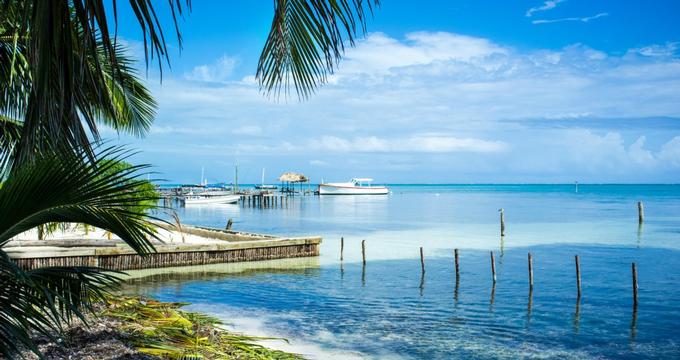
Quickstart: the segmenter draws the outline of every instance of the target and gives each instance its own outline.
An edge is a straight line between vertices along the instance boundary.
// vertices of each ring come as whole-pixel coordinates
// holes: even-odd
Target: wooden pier
[[[282,237],[182,225],[182,233],[205,239],[204,243],[167,243],[155,245],[156,252],[143,256],[136,254],[130,247],[118,240],[76,240],[20,241],[9,244],[3,248],[17,265],[24,269],[32,269],[49,266],[97,266],[113,270],[130,270],[252,261],[317,256],[322,238],[317,236],[303,237]]]
[[[288,202],[289,200],[288,196],[278,194],[274,193],[255,193],[249,194],[241,195],[240,200],[241,207],[264,208],[284,208],[288,206]]]

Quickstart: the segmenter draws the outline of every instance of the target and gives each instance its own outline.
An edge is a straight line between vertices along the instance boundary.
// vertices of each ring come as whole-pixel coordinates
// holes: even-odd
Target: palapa
[[[279,177],[279,181],[281,182],[296,183],[308,182],[309,180],[304,174],[291,172],[285,172]]]

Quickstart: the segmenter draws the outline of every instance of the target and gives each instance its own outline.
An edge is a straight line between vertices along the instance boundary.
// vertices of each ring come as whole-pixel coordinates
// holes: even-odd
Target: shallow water
[[[223,227],[229,217],[235,219],[234,229],[290,235],[315,234],[324,236],[320,259],[301,268],[213,271],[187,276],[186,272],[134,280],[130,288],[165,300],[192,302],[191,308],[218,315],[243,332],[291,338],[291,345],[275,341],[272,345],[318,358],[505,358],[528,357],[553,358],[678,358],[680,351],[676,329],[680,319],[680,185],[580,185],[576,194],[573,185],[439,185],[435,186],[392,186],[393,195],[382,197],[305,197],[293,199],[287,208],[258,209],[224,205],[181,208],[177,210],[185,223]],[[638,311],[632,311],[631,262],[638,265],[640,293]],[[573,255],[580,255],[584,296],[577,302]],[[534,255],[534,291],[528,292],[527,253]],[[460,248],[461,276],[456,287],[452,248]],[[637,200],[644,200],[646,217],[643,228],[637,225]],[[499,237],[498,208],[505,208],[506,237]],[[489,250],[495,251],[497,283],[492,287]],[[365,268],[361,266],[360,241],[366,239],[368,261]],[[421,278],[419,246],[424,246],[427,273]],[[339,237],[345,237],[344,262],[339,262]]]

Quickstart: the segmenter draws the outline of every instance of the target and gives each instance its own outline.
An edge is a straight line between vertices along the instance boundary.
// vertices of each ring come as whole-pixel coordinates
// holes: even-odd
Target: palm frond
[[[299,98],[304,99],[309,97],[319,85],[325,83],[328,75],[334,72],[344,51],[346,41],[353,47],[355,36],[364,33],[368,14],[372,14],[373,8],[379,6],[379,0],[275,0],[275,12],[270,32],[259,60],[257,71],[257,77],[262,91],[278,97],[282,90],[287,96],[292,84]]]
[[[96,111],[99,121],[119,131],[129,133],[139,137],[147,134],[156,115],[157,103],[138,75],[133,65],[134,61],[126,55],[127,51],[122,44],[116,44],[114,48],[116,53],[116,64],[111,63],[104,53],[103,43],[99,40],[99,60],[103,66],[104,84],[109,94],[111,106],[97,106]],[[93,61],[88,61],[91,67]],[[91,103],[96,104],[96,100]]]
[[[0,182],[7,175],[6,171],[10,166],[17,144],[19,143],[22,130],[22,124],[18,121],[12,119],[6,116],[0,115]]]
[[[36,332],[54,340],[62,333],[62,324],[69,323],[76,317],[85,320],[84,310],[92,310],[92,303],[103,300],[109,289],[115,288],[120,282],[115,272],[106,272],[102,269],[87,267],[53,267],[27,271],[20,270],[11,260],[4,251],[0,250],[0,354],[7,358],[15,358],[22,350],[27,349],[40,356],[39,350],[31,339],[32,332]]]
[[[0,69],[0,75],[6,74],[12,80],[30,80],[30,84],[21,88],[10,87],[0,104],[0,111],[10,111],[24,119],[23,132],[14,164],[21,164],[32,159],[34,149],[43,150],[49,146],[66,144],[74,148],[83,148],[91,153],[90,140],[100,138],[96,123],[100,115],[105,115],[104,121],[139,135],[147,131],[155,110],[155,103],[146,102],[150,97],[148,93],[130,73],[127,59],[121,59],[114,33],[110,31],[103,0],[5,1],[2,5],[13,10],[0,14],[0,40],[6,40],[3,45],[9,48]],[[162,59],[168,59],[167,46],[162,27],[151,0],[129,0],[144,36],[146,61],[157,57],[162,71]],[[181,16],[185,7],[190,9],[191,1],[170,0],[169,5],[177,29],[177,16]],[[27,62],[28,75],[22,78],[18,77],[15,65],[10,65],[16,54],[21,54]],[[117,22],[117,2],[113,1],[114,23]],[[20,44],[10,39],[21,39]]]
[[[116,234],[132,248],[139,253],[146,253],[154,249],[149,239],[157,237],[152,227],[148,226],[151,217],[137,207],[142,202],[157,201],[157,195],[144,190],[143,185],[147,181],[137,178],[147,166],[139,166],[119,167],[118,165],[128,154],[120,148],[105,148],[96,152],[94,160],[90,158],[84,150],[56,152],[40,156],[32,162],[20,166],[4,183],[0,191],[0,247],[15,236],[39,225],[51,222],[62,222],[85,223]],[[98,159],[108,159],[104,163]]]

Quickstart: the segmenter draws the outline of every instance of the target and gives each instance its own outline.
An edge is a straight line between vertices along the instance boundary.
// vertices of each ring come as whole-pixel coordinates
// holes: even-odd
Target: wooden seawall
[[[36,247],[37,241],[24,241],[19,244],[12,244],[4,249],[18,266],[24,269],[32,269],[49,266],[97,266],[113,270],[130,270],[224,263],[318,256],[321,238],[316,236],[308,237],[282,237],[196,227],[182,226],[182,233],[190,234],[214,241],[207,243],[197,244],[181,243],[163,244],[155,245],[156,252],[143,256],[138,255],[126,245],[116,241],[96,240],[83,240],[79,246],[78,240],[65,240],[54,242],[44,241]]]

